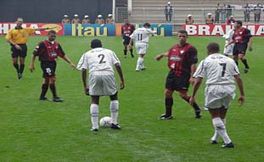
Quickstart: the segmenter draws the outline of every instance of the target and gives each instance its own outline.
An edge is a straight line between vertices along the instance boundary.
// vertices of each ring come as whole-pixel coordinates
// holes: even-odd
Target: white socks
[[[219,135],[216,129],[215,130],[213,137],[212,136],[211,141],[217,141],[219,136]],[[224,124],[225,126],[226,124],[226,119],[222,119],[222,120]]]
[[[138,57],[136,68],[136,70],[142,70],[140,69],[144,68],[144,58],[140,57]]]
[[[213,118],[212,121],[214,127],[218,135],[219,134],[221,136],[224,141],[225,144],[227,144],[231,142],[231,140],[228,135],[226,130],[224,122],[222,121],[220,117],[215,117],[217,118]]]
[[[91,104],[90,107],[90,113],[91,117],[92,129],[98,129],[99,127],[98,123],[99,119],[99,105],[95,104]]]
[[[118,118],[119,103],[118,100],[114,100],[110,102],[110,111],[113,125],[114,124],[118,124],[117,120]]]

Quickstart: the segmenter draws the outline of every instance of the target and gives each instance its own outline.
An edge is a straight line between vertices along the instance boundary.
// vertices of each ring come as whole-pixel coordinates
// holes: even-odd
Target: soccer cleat
[[[135,71],[138,72],[140,72],[140,69],[136,69]]]
[[[169,120],[173,119],[173,116],[171,115],[162,114],[160,117],[160,120]]]
[[[211,144],[217,144],[219,143],[215,140],[211,140]]]
[[[22,73],[18,73],[17,76],[18,74],[18,78],[19,80],[22,79],[23,75],[22,77]]]
[[[244,73],[248,73],[249,72],[249,68],[245,68],[244,71]]]
[[[142,67],[141,69],[142,71],[146,70],[146,67]]]
[[[227,144],[223,144],[222,147],[223,148],[234,148],[234,144],[231,142]]]
[[[40,97],[39,100],[42,101],[48,101],[48,98],[46,97]]]
[[[62,98],[58,97],[54,97],[53,100],[53,102],[63,102],[64,100]]]
[[[195,112],[195,117],[196,119],[200,119],[202,116],[201,115],[201,111],[200,110]]]
[[[93,132],[98,132],[100,130],[97,128],[91,128],[90,130]]]
[[[120,125],[118,124],[114,124],[112,123],[110,127],[110,128],[115,129],[121,129]]]

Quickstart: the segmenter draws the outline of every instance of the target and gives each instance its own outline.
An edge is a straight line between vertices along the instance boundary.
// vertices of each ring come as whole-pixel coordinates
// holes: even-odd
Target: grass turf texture
[[[178,40],[175,38],[151,37],[148,53],[145,59],[147,70],[139,73],[135,71],[136,58],[129,57],[125,59],[123,55],[123,46],[120,37],[99,37],[103,42],[104,47],[114,50],[120,58],[126,82],[126,88],[119,92],[120,104],[120,116],[119,120],[122,127],[121,131],[110,130],[109,128],[101,128],[97,134],[90,131],[89,102],[90,98],[84,95],[81,81],[80,72],[71,69],[69,65],[61,60],[58,61],[57,72],[57,89],[59,96],[65,99],[64,103],[42,102],[38,100],[42,78],[42,73],[37,60],[35,73],[29,73],[28,66],[34,46],[45,37],[30,37],[28,44],[28,53],[23,80],[18,80],[11,62],[9,45],[5,42],[4,37],[0,37],[1,56],[0,74],[0,161],[99,161],[158,161],[210,161],[214,162],[241,161],[262,161],[264,157],[263,122],[264,113],[263,104],[263,80],[264,76],[262,64],[264,60],[262,53],[263,49],[263,38],[254,38],[254,51],[246,54],[251,68],[249,74],[244,74],[241,62],[240,68],[245,87],[246,97],[246,103],[240,108],[235,100],[227,116],[227,126],[228,132],[235,145],[235,149],[221,149],[219,145],[210,145],[209,140],[213,133],[210,116],[205,110],[202,114],[203,116],[201,120],[194,119],[193,109],[174,93],[173,114],[175,118],[169,121],[163,121],[157,120],[164,110],[164,84],[167,73],[166,59],[158,62],[153,59],[155,55],[168,50]],[[58,40],[70,58],[76,63],[84,52],[89,49],[90,37],[57,37]],[[190,37],[188,41],[198,48],[199,56],[199,61],[206,56],[205,47],[211,41],[219,42],[223,48],[224,39],[217,37]],[[100,117],[109,116],[109,99],[105,97],[100,99]],[[198,103],[202,107],[204,100],[202,86],[198,95]],[[49,89],[48,98],[52,97]]]

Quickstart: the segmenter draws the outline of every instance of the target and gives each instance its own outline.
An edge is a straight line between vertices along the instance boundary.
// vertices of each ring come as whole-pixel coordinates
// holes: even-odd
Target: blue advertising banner
[[[121,25],[123,24],[102,24],[104,25],[96,24],[64,24],[64,35],[69,36],[117,36],[121,35]],[[172,36],[173,34],[173,26],[170,24],[151,24],[151,29],[155,31],[156,31],[158,36]],[[136,28],[140,27],[144,24],[136,24]]]
[[[64,35],[69,36],[115,36],[115,25],[113,24],[102,24],[104,25],[96,24],[64,24]]]

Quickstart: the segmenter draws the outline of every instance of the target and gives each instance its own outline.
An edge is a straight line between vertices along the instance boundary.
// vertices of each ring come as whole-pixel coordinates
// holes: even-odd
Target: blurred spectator
[[[214,22],[214,18],[212,17],[212,13],[208,13],[206,18],[205,22],[207,25],[215,23]]]
[[[193,17],[190,13],[185,20],[185,24],[191,25],[195,22],[194,21]]]
[[[255,23],[259,23],[260,20],[262,7],[260,3],[258,3],[254,8],[254,21]]]
[[[247,3],[245,7],[244,5],[244,22],[249,22],[250,20],[250,14],[251,10],[248,3]]]
[[[113,17],[112,19],[112,14],[108,14],[108,16],[106,20],[106,24],[113,24],[114,22]]]
[[[232,8],[230,4],[229,3],[226,7],[226,17],[229,18],[232,14]]]
[[[219,23],[220,14],[221,10],[220,4],[218,2],[215,12],[215,22],[218,23]]]
[[[232,14],[226,21],[226,24],[229,25],[233,25],[235,22],[235,20]]]
[[[80,20],[78,14],[75,14],[74,17],[71,22],[73,24],[79,24],[80,22]]]
[[[90,20],[88,15],[85,15],[82,21],[82,24],[90,24]]]
[[[61,22],[63,24],[70,24],[70,19],[68,15],[64,15],[64,17]]]
[[[95,24],[104,24],[105,23],[103,18],[102,15],[98,15],[96,21],[95,19]]]
[[[221,23],[225,23],[226,19],[226,12],[227,10],[226,9],[227,7],[224,3],[223,6],[222,5],[220,13]]]
[[[165,7],[164,11],[166,19],[166,22],[171,22],[172,19],[173,9],[171,5],[171,1],[170,3],[169,1]]]

